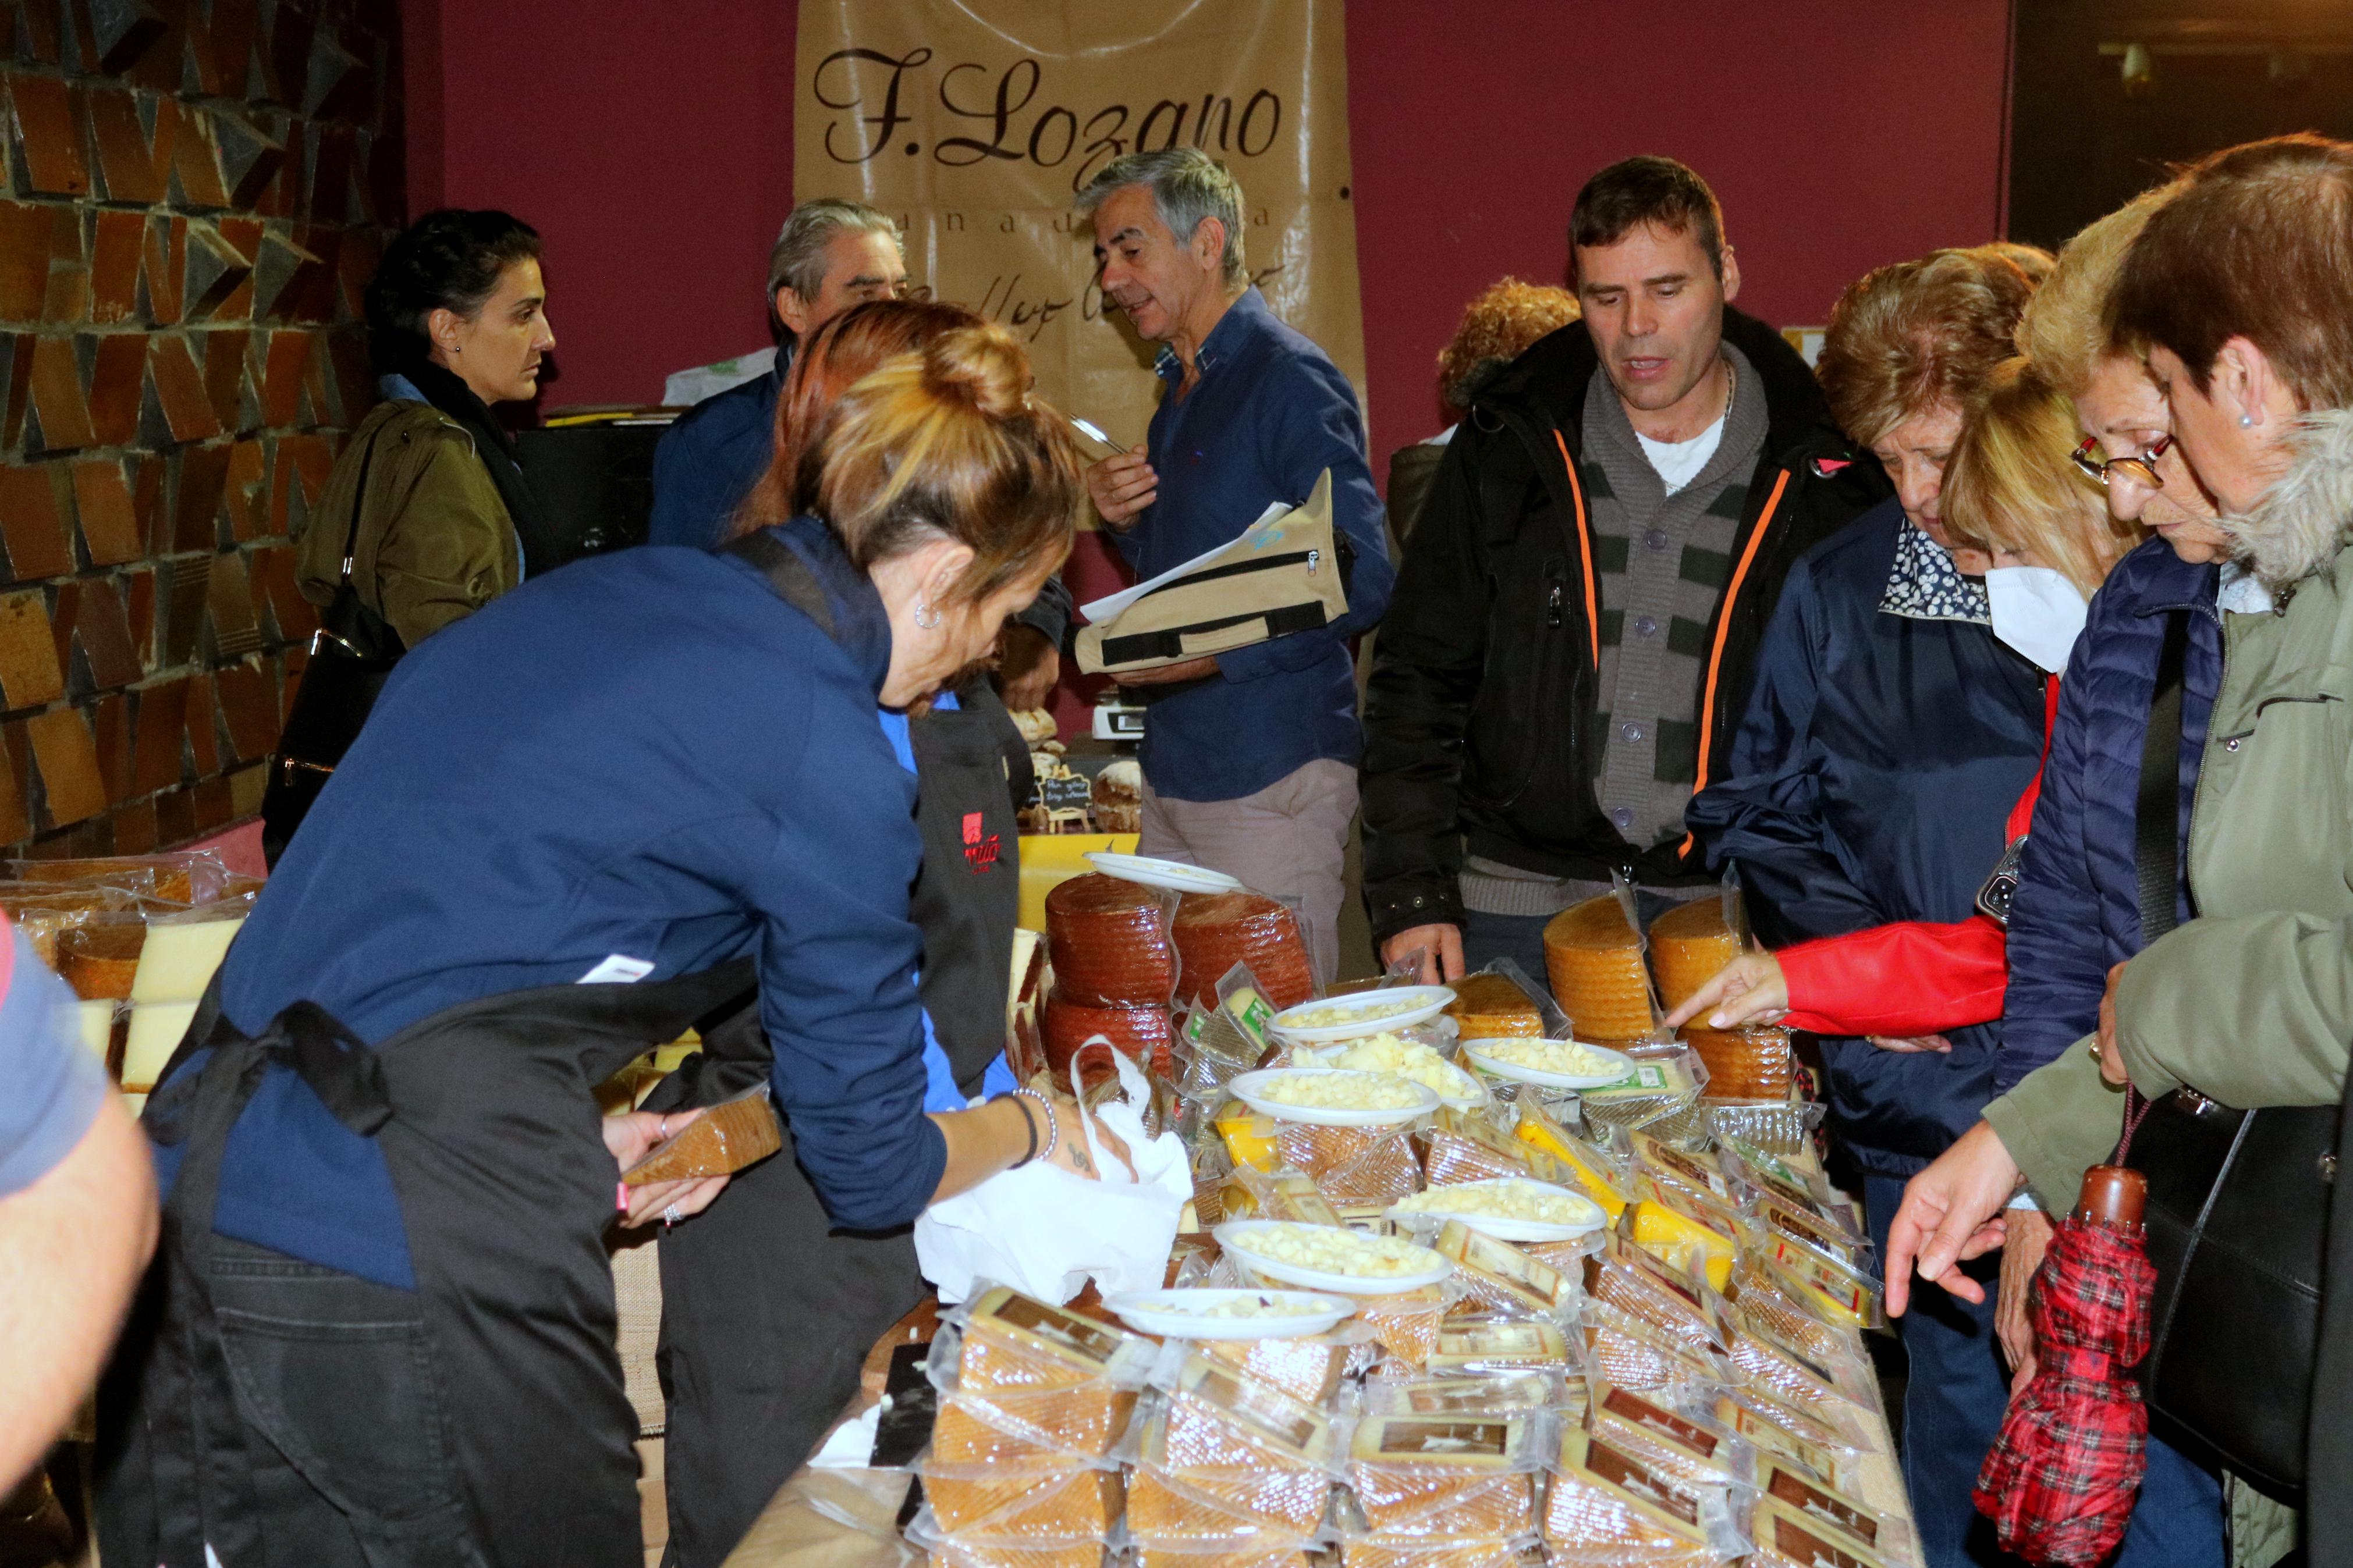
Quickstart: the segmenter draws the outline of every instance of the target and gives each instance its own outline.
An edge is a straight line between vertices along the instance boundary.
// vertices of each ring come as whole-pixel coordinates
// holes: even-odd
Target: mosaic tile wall
[[[5,189],[0,192],[0,845],[36,844],[36,853],[134,853],[190,839],[251,814],[315,616],[296,590],[290,536],[301,532],[345,436],[375,399],[359,317],[362,290],[403,210],[396,0],[0,0],[0,94],[5,100]]]

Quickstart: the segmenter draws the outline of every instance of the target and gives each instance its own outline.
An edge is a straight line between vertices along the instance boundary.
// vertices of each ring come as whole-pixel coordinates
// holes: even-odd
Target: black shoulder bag
[[[2126,1131],[2116,1159],[2147,1176],[2147,1250],[2158,1271],[2150,1349],[2140,1373],[2149,1405],[2210,1446],[2228,1467],[2273,1489],[2300,1491],[2306,1480],[2306,1427],[2318,1342],[2322,1268],[2340,1111],[2337,1105],[2232,1110],[2186,1088],[2152,1102],[2129,1090]],[[2189,610],[2169,612],[2143,755],[2136,814],[2136,856],[2144,942],[2155,942],[2177,921],[2182,674]]]
[[[364,603],[353,581],[356,539],[378,432],[363,451],[343,557],[341,579],[311,644],[310,654],[269,766],[261,810],[265,858],[272,868],[365,722],[385,681],[406,649],[396,630]]]

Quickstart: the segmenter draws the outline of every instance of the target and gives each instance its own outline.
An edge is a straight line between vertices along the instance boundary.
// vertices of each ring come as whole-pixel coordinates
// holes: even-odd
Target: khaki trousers
[[[1207,868],[1236,877],[1250,889],[1291,904],[1297,910],[1319,989],[1330,986],[1338,971],[1338,919],[1343,895],[1345,854],[1358,799],[1356,769],[1336,760],[1314,761],[1256,794],[1223,802],[1193,802],[1162,797],[1146,783],[1144,790],[1138,853]]]

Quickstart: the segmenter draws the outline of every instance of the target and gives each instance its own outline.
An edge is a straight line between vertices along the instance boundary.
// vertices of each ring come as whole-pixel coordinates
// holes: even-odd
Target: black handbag
[[[261,811],[265,860],[273,869],[291,837],[363,727],[385,680],[406,649],[396,630],[363,601],[353,581],[356,539],[375,442],[374,437],[363,451],[343,558],[341,580],[311,640],[310,653],[269,765]]]
[[[2318,1346],[2323,1263],[2340,1111],[2338,1105],[2233,1110],[2185,1088],[2153,1102],[2129,1091],[2126,1131],[2116,1157],[2147,1176],[2146,1249],[2158,1272],[2150,1351],[2141,1366],[2141,1381],[2150,1406],[2209,1445],[2230,1468],[2274,1489],[2299,1491],[2306,1479],[2306,1428]],[[2189,610],[2169,615],[2143,755],[2136,814],[2136,857],[2144,940],[2152,943],[2177,921],[2181,686]]]

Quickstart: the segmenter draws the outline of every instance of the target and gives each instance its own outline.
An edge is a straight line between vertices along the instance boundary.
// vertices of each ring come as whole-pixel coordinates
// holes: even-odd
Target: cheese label
[[[1783,1203],[1775,1195],[1760,1194],[1758,1204],[1770,1227],[1785,1236],[1822,1250],[1835,1258],[1851,1258],[1853,1245],[1852,1238],[1830,1227],[1810,1212],[1803,1212]]]
[[[1681,1417],[1630,1391],[1613,1387],[1600,1402],[1599,1410],[1647,1431],[1700,1457],[1713,1458],[1721,1442],[1716,1435]]]
[[[1767,1257],[1789,1273],[1820,1300],[1856,1321],[1866,1321],[1871,1318],[1872,1292],[1858,1278],[1785,1237],[1775,1237]]]
[[[1328,1438],[1328,1425],[1321,1415],[1286,1395],[1240,1378],[1198,1352],[1180,1376],[1181,1391],[1305,1460],[1312,1460]]]
[[[1632,1134],[1638,1160],[1696,1189],[1727,1200],[1732,1196],[1729,1182],[1722,1173],[1688,1153],[1670,1146],[1643,1131]]]
[[[1473,1229],[1460,1221],[1450,1221],[1435,1243],[1434,1250],[1542,1310],[1556,1305],[1567,1291],[1567,1281],[1557,1270],[1521,1251]]]
[[[1728,1397],[1719,1400],[1716,1407],[1720,1419],[1725,1419],[1733,1430],[1760,1448],[1799,1464],[1824,1477],[1835,1476],[1839,1468],[1835,1456],[1757,1410]]]
[[[1529,1321],[1475,1325],[1441,1329],[1434,1360],[1460,1362],[1515,1360],[1522,1361],[1566,1361],[1567,1343],[1559,1330],[1549,1323]]]
[[[1761,1544],[1777,1556],[1799,1568],[1886,1568],[1881,1558],[1860,1547],[1833,1543],[1813,1521],[1797,1514],[1774,1499],[1760,1501],[1751,1524]]]
[[[1458,1463],[1504,1459],[1511,1451],[1512,1425],[1505,1421],[1450,1418],[1397,1417],[1379,1421],[1370,1458],[1429,1459]]]
[[[988,1293],[974,1309],[971,1321],[976,1327],[993,1321],[1017,1331],[1060,1359],[1080,1362],[1109,1373],[1132,1347],[1150,1348],[1141,1341],[1103,1323],[1053,1308],[1033,1299],[1001,1289]]]
[[[1483,1118],[1451,1106],[1441,1106],[1434,1119],[1435,1129],[1475,1143],[1515,1164],[1525,1164],[1526,1151],[1514,1140],[1491,1125]]]
[[[1683,1533],[1696,1534],[1699,1527],[1700,1499],[1673,1480],[1659,1476],[1638,1460],[1598,1439],[1586,1439],[1581,1468],[1598,1480],[1636,1500],[1649,1510],[1665,1515],[1683,1527]]]
[[[1881,1522],[1877,1516],[1856,1503],[1804,1477],[1777,1461],[1767,1461],[1759,1479],[1759,1489],[1866,1546],[1876,1547]]]

